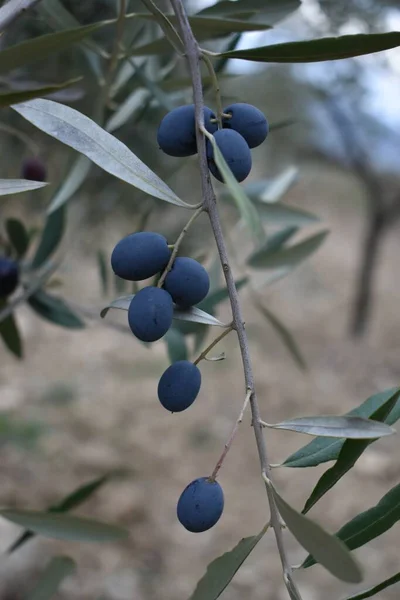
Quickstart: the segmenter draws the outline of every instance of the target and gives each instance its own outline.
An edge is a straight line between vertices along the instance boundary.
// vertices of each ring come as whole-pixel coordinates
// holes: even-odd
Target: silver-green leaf
[[[271,251],[268,247],[262,248],[251,255],[247,261],[249,265],[254,268],[267,269],[288,268],[292,269],[305,260],[319,248],[327,236],[328,231],[322,231],[293,246],[275,251]]]
[[[72,541],[89,542],[112,542],[121,540],[127,536],[127,531],[117,526],[111,525],[88,519],[62,514],[24,510],[2,509],[0,512],[0,516],[16,524],[42,536],[56,539]]]
[[[175,304],[173,315],[174,319],[207,325],[223,327],[228,327],[229,325],[220,321],[213,316],[195,306],[187,309],[178,308]],[[103,319],[110,309],[118,309],[128,311],[129,307],[134,295],[128,295],[117,299],[113,301],[101,311],[100,315]]]
[[[315,436],[355,439],[375,439],[394,434],[395,430],[387,424],[360,417],[350,416],[316,416],[312,417],[302,417],[284,421],[270,426],[275,429],[282,429]]]
[[[360,567],[351,554],[343,542],[333,535],[330,534],[319,525],[307,517],[298,512],[285,501],[271,485],[271,487],[277,507],[288,528],[300,544],[323,566],[334,576],[343,581],[350,583],[358,583],[362,581],[362,572]]]
[[[102,128],[91,119],[73,108],[46,99],[38,99],[13,106],[14,110],[38,128],[67,145],[82,153],[107,172],[130,184],[148,194],[179,206],[187,208],[192,207],[183,201],[123,143]]]
[[[265,526],[259,534],[255,536],[244,538],[230,551],[225,553],[210,563],[205,574],[199,581],[194,591],[189,600],[215,600],[219,597],[230,582],[240,567],[267,531],[268,526]]]
[[[38,182],[29,180],[21,179],[0,179],[0,196],[4,196],[19,193],[38,189],[43,187],[48,184],[45,182]]]
[[[250,230],[257,245],[264,242],[266,236],[261,224],[261,220],[255,207],[246,194],[243,188],[237,181],[227,164],[213,137],[208,140],[213,145],[214,160],[232,197],[236,204],[242,218]]]

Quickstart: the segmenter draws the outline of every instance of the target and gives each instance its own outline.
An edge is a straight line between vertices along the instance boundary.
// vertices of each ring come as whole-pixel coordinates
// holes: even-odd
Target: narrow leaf
[[[320,219],[315,215],[307,211],[285,204],[269,204],[255,201],[257,211],[264,224],[273,226],[280,225],[301,227],[316,224]]]
[[[400,572],[380,583],[373,587],[368,589],[363,592],[356,594],[346,598],[345,600],[364,600],[373,596],[385,589],[395,584],[400,582]]]
[[[66,214],[64,206],[60,206],[57,210],[47,217],[39,245],[32,262],[32,267],[36,269],[42,266],[55,251],[58,247],[62,239],[64,233],[66,222]]]
[[[223,323],[211,315],[195,306],[188,309],[182,309],[174,306],[173,318],[176,319],[190,322],[223,327],[227,327],[228,325]],[[102,310],[100,314],[103,319],[110,309],[118,309],[128,311],[132,299],[135,295],[131,295],[122,297],[115,300]]]
[[[13,354],[18,358],[21,359],[23,358],[23,344],[16,321],[13,314],[11,314],[1,321],[0,322],[0,336],[6,346],[10,351]],[[0,302],[0,310],[4,308],[7,305],[3,302]]]
[[[286,347],[289,351],[294,360],[298,366],[302,369],[306,369],[307,367],[306,363],[303,357],[298,345],[293,336],[283,324],[273,313],[263,305],[257,302],[257,306],[260,311],[272,326],[278,334]]]
[[[377,505],[361,513],[344,525],[335,535],[346,544],[350,551],[362,546],[389,530],[394,524],[400,520],[400,483],[393,488],[381,499]],[[312,556],[308,556],[301,566],[307,568],[317,563]]]
[[[67,176],[63,180],[61,185],[53,198],[47,211],[48,214],[52,214],[70,199],[80,188],[86,179],[91,169],[92,163],[86,156],[80,154],[73,164]]]
[[[362,573],[359,566],[343,542],[333,535],[329,534],[319,525],[293,508],[278,494],[276,490],[272,487],[274,498],[279,511],[288,528],[300,544],[311,554],[334,576],[343,581],[350,583],[358,583],[362,581]]]
[[[218,56],[261,62],[294,63],[306,63],[341,59],[378,52],[400,46],[400,32],[396,31],[387,33],[350,35],[338,37],[330,37],[314,40],[276,44],[254,48],[219,53]]]
[[[8,73],[13,70],[27,65],[33,62],[47,58],[55,52],[70,48],[72,44],[81,41],[86,37],[112,22],[103,21],[98,23],[88,25],[66,30],[60,32],[43,35],[20,43],[5,49],[0,52],[0,73]]]
[[[107,122],[105,129],[111,133],[127,123],[128,120],[133,119],[136,113],[143,108],[143,106],[151,96],[151,94],[148,89],[141,88],[139,89],[134,89],[130,95],[126,99],[117,109]]]
[[[59,556],[53,558],[47,566],[39,581],[31,593],[27,596],[27,600],[50,600],[59,589],[62,582],[76,570],[76,564],[72,559],[66,556]]]
[[[267,0],[238,0],[234,1],[228,0],[223,0],[202,10],[199,14],[206,15],[241,15],[247,12],[259,14],[260,13],[267,18],[269,23],[273,25],[289,15],[299,8],[301,4],[300,0],[278,0],[265,2]]]
[[[38,189],[43,187],[48,184],[45,182],[37,182],[29,180],[21,179],[0,179],[0,196],[9,195],[24,192]]]
[[[288,166],[281,174],[270,180],[263,180],[248,184],[244,186],[246,191],[250,197],[254,196],[259,202],[269,204],[277,202],[286,194],[297,181],[299,176],[299,168],[292,166]]]
[[[273,428],[288,430],[310,435],[329,437],[353,439],[375,439],[393,434],[396,431],[384,423],[380,423],[375,421],[359,417],[349,416],[335,417],[337,416],[316,416],[314,417],[302,417],[284,421],[270,426]]]
[[[26,528],[35,533],[50,538],[72,541],[89,542],[110,542],[117,541],[127,536],[127,532],[117,526],[106,524],[93,520],[68,515],[25,510],[1,509],[0,516],[22,527]]]
[[[59,298],[49,294],[43,290],[40,290],[29,297],[28,302],[31,308],[39,315],[43,318],[52,323],[66,328],[75,329],[81,329],[85,327],[84,323],[68,306],[62,298]]]
[[[266,525],[258,535],[242,539],[231,551],[225,553],[210,563],[205,574],[199,581],[194,591],[189,600],[216,600],[222,593],[231,581],[238,570],[267,531],[268,527]]]
[[[164,12],[157,7],[153,0],[141,0],[146,7],[153,15],[158,24],[173,47],[178,53],[183,54],[184,52],[184,47],[181,39],[178,33],[168,17]]]
[[[239,213],[251,232],[256,243],[262,243],[265,239],[265,234],[263,230],[259,216],[256,209],[230,170],[213,136],[209,140],[213,147],[214,159],[217,166],[237,206]]]
[[[292,226],[283,229],[279,231],[268,237],[266,243],[259,250],[259,252],[274,252],[281,249],[283,245],[295,235],[298,231],[298,227]]]
[[[26,253],[29,247],[29,236],[27,231],[24,225],[20,220],[14,218],[10,218],[6,220],[5,226],[8,238],[10,242],[18,257],[18,258],[22,258]]]
[[[38,98],[42,98],[73,85],[83,78],[78,77],[59,84],[50,84],[45,86],[32,89],[20,90],[14,90],[0,93],[0,107],[5,107]]]
[[[88,117],[73,108],[48,100],[40,99],[17,105],[12,107],[21,115],[40,129],[67,145],[82,153],[107,172],[151,195],[179,206],[190,208],[188,204],[179,199],[171,189],[121,142],[103,129]]]
[[[337,459],[346,439],[338,440],[330,440],[326,438],[319,437],[291,455],[286,459],[282,466],[299,468],[316,466],[325,462]],[[358,407],[349,412],[344,416],[358,416],[368,418],[381,406],[400,391],[400,388],[393,388],[374,395],[370,397],[366,400]],[[398,401],[394,410],[392,410],[385,422],[390,425],[396,422],[397,411],[396,410],[400,405]]]
[[[68,495],[58,503],[49,507],[47,511],[59,513],[67,512],[81,505],[99,489],[102,485],[108,481],[109,477],[107,476],[102,476],[81,486]],[[19,548],[36,535],[31,530],[27,530],[21,534],[13,544],[9,547],[8,552],[10,554]]]
[[[319,248],[327,236],[328,231],[323,231],[289,248],[285,248],[277,251],[271,251],[266,248],[262,248],[253,253],[247,261],[250,266],[254,268],[265,269],[288,268],[292,269],[305,260]]]
[[[346,440],[341,450],[336,463],[322,475],[314,488],[303,509],[303,513],[307,513],[316,503],[320,499],[352,468],[358,459],[366,449],[375,440]],[[385,420],[394,407],[400,395],[400,390],[371,415],[371,419],[380,422]]]

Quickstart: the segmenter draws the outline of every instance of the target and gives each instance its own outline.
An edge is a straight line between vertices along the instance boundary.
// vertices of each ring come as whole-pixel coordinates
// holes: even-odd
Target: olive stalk
[[[281,520],[271,487],[266,483],[272,479],[263,427],[261,423],[260,411],[255,390],[254,378],[247,335],[244,324],[240,302],[233,275],[223,233],[215,195],[211,182],[207,161],[204,132],[204,104],[200,66],[200,61],[203,55],[193,34],[182,0],[170,0],[180,28],[191,75],[197,127],[196,134],[204,210],[208,213],[225,278],[230,300],[234,327],[237,333],[244,373],[246,396],[249,395],[249,400],[252,416],[252,421],[260,463],[261,473],[264,480],[270,508],[270,522],[274,532],[283,570],[283,576],[288,593],[292,600],[301,600],[301,595],[292,577],[292,569],[286,553],[283,540]]]

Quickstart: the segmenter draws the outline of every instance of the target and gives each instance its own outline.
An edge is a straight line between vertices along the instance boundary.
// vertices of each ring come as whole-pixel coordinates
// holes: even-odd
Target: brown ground
[[[160,409],[156,396],[156,380],[168,363],[163,343],[148,351],[128,336],[96,323],[83,332],[70,332],[43,323],[23,308],[18,315],[27,343],[27,358],[21,365],[2,352],[0,371],[1,407],[22,419],[42,420],[48,428],[36,452],[29,452],[4,444],[0,469],[0,505],[42,509],[84,482],[113,469],[129,468],[130,476],[108,484],[77,513],[122,524],[130,530],[129,540],[119,544],[90,545],[53,543],[42,539],[28,543],[23,551],[1,561],[0,589],[4,600],[14,597],[4,591],[11,588],[18,594],[31,588],[30,580],[54,553],[64,552],[78,560],[78,575],[67,580],[60,598],[92,600],[187,600],[210,560],[235,545],[241,537],[257,533],[268,519],[267,503],[260,476],[255,444],[248,416],[219,476],[226,495],[226,509],[218,526],[203,535],[188,534],[176,521],[175,509],[178,496],[188,482],[211,471],[241,407],[243,382],[238,353],[233,346],[233,337],[220,345],[228,354],[226,362],[204,364],[201,396],[188,412],[172,416]],[[384,246],[376,289],[376,309],[368,338],[361,345],[348,340],[346,329],[362,224],[359,189],[348,177],[326,167],[317,171],[304,166],[303,178],[287,200],[315,211],[332,231],[326,243],[313,259],[267,291],[268,302],[295,334],[311,367],[307,375],[297,370],[276,336],[248,302],[245,307],[262,414],[269,422],[306,414],[341,413],[364,401],[367,396],[400,383],[399,353],[400,339],[399,313],[400,293],[397,258],[400,254],[400,241],[394,230]],[[399,436],[375,443],[354,468],[311,512],[332,532],[356,514],[377,502],[398,480]],[[226,600],[286,600],[274,539],[270,532],[247,561],[223,596]],[[356,554],[366,570],[366,587],[398,571],[399,546],[394,529]],[[305,600],[340,600],[353,590],[317,566],[297,576]],[[323,468],[304,470],[275,469],[276,484],[287,500],[300,509]],[[87,305],[97,305],[98,276],[81,256],[64,274],[67,296],[84,300],[88,288]],[[279,431],[267,435],[271,461],[277,463],[310,439]],[[19,529],[1,520],[1,548],[7,548]],[[304,553],[287,533],[287,546],[294,565],[302,560]],[[399,589],[393,588],[380,596],[388,600],[398,598]]]

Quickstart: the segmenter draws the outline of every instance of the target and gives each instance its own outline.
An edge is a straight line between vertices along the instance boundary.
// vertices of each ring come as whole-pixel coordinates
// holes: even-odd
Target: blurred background
[[[226,499],[224,515],[216,527],[198,536],[186,532],[176,519],[176,501],[190,480],[211,473],[241,408],[243,383],[240,357],[232,335],[217,347],[227,355],[223,362],[202,362],[203,386],[198,400],[186,413],[171,415],[159,407],[156,382],[184,341],[190,354],[200,335],[210,342],[216,331],[189,333],[180,327],[173,339],[146,347],[132,337],[124,313],[99,319],[99,310],[115,297],[132,292],[110,274],[109,257],[114,245],[127,234],[142,228],[163,233],[172,244],[189,217],[186,211],[147,197],[93,165],[84,183],[69,200],[66,230],[57,253],[61,265],[50,282],[51,293],[60,294],[87,326],[75,331],[42,320],[25,304],[15,314],[24,342],[24,358],[21,362],[0,346],[0,443],[0,504],[41,510],[62,498],[80,484],[113,471],[121,472],[100,489],[77,513],[124,525],[130,532],[127,542],[99,545],[62,543],[36,538],[13,555],[0,558],[0,599],[22,600],[50,557],[63,551],[78,560],[78,575],[67,579],[58,598],[87,600],[186,600],[211,560],[234,546],[241,538],[258,533],[269,517],[248,413],[221,471],[220,480]],[[285,172],[291,179],[281,203],[319,218],[299,223],[278,210],[270,227],[268,206],[263,221],[268,233],[295,225],[294,242],[327,228],[330,233],[317,253],[283,279],[245,266],[252,247],[248,232],[238,225],[235,207],[222,196],[223,184],[216,184],[236,277],[249,276],[251,283],[240,290],[252,352],[262,418],[273,423],[289,417],[347,412],[376,392],[398,385],[400,373],[399,281],[400,228],[400,50],[393,50],[369,56],[317,64],[271,65],[232,60],[221,66],[220,81],[223,104],[246,101],[263,109],[272,127],[266,143],[253,151],[254,168],[245,184],[267,186]],[[196,157],[182,160],[165,156],[157,149],[156,132],[160,119],[174,106],[191,102],[191,89],[184,63],[164,55],[135,58],[136,72],[116,71],[120,81],[112,100],[114,109],[134,92],[141,92],[126,122],[114,124],[113,132],[185,200],[195,204],[200,198]],[[331,35],[399,30],[400,6],[397,0],[303,0],[300,8],[282,21],[279,9],[273,29],[205,41],[206,48],[241,48]],[[40,235],[47,207],[78,155],[36,129],[9,108],[0,114],[1,178],[19,178],[23,160],[35,154],[45,162],[49,188],[2,199],[1,218],[18,218]],[[310,513],[332,532],[361,511],[373,506],[398,479],[399,437],[376,442],[345,477]],[[0,82],[6,87],[84,76],[84,80],[52,97],[91,116],[98,89],[95,53],[86,53],[78,46],[8,75]],[[228,600],[286,599],[273,534],[267,534],[222,596]],[[398,540],[393,529],[356,553],[366,569],[365,588],[398,570]],[[326,466],[307,469],[278,468],[273,471],[278,489],[299,511]],[[214,290],[224,285],[206,218],[197,220],[182,251],[204,262],[212,275]],[[9,27],[0,40],[2,48],[57,28],[47,1]],[[297,574],[300,587],[306,600],[339,599],[352,590],[318,567]],[[115,2],[64,0],[62,5],[82,24],[115,17]],[[291,332],[308,367],[301,370],[254,301],[254,294]],[[267,435],[271,463],[279,463],[310,439],[286,432],[272,432]],[[158,26],[131,18],[126,27],[126,42],[138,46],[159,37]],[[1,550],[6,550],[18,535],[20,529],[1,519]],[[293,564],[299,564],[306,555],[287,532],[287,543]],[[112,45],[112,27],[95,35],[96,44],[109,49]],[[225,299],[214,308],[219,319],[229,319],[229,305]],[[189,2],[191,13],[207,8],[209,2]],[[388,600],[399,597],[394,586],[380,596]],[[130,13],[143,11],[140,1],[129,2]],[[216,109],[212,90],[206,89],[207,104]]]

